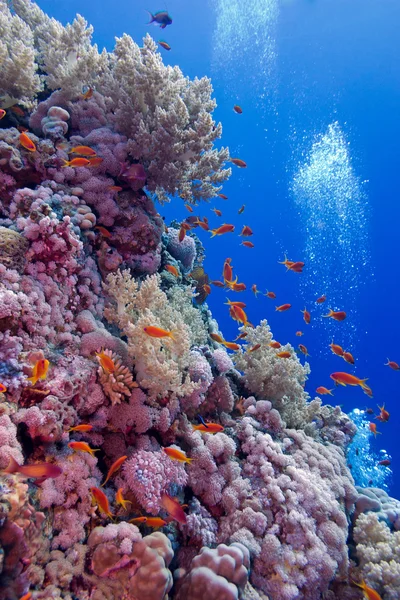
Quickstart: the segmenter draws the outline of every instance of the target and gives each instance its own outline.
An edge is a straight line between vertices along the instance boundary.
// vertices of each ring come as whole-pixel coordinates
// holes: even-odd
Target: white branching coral
[[[137,387],[137,383],[133,381],[132,375],[127,367],[123,365],[120,358],[110,350],[105,349],[102,353],[107,356],[113,361],[115,368],[113,372],[106,370],[102,365],[101,357],[97,354],[97,359],[100,365],[98,369],[99,380],[105,394],[110,398],[113,405],[118,404],[123,400],[124,396],[130,397],[132,388]]]
[[[159,287],[160,279],[158,275],[149,276],[140,285],[130,277],[129,272],[124,271],[108,275],[106,289],[117,305],[117,311],[114,307],[105,309],[105,316],[109,321],[118,325],[127,337],[129,352],[135,362],[136,379],[142,388],[146,388],[148,397],[152,400],[164,395],[186,396],[196,390],[199,384],[191,381],[188,371],[190,355],[191,340],[190,329],[183,320],[181,315],[168,300],[167,296]],[[150,325],[174,332],[174,338],[165,337],[161,339],[149,336],[144,329]]]
[[[260,399],[266,399],[271,401],[274,408],[278,410],[288,427],[303,427],[305,423],[310,422],[320,406],[320,401],[307,402],[308,395],[304,391],[304,385],[310,370],[308,363],[303,366],[300,362],[294,350],[290,344],[283,346],[277,350],[269,346],[272,340],[272,333],[265,319],[255,328],[245,328],[247,335],[244,346],[234,355],[233,360],[236,368],[244,373],[244,381],[248,390]],[[283,351],[291,351],[291,358],[281,358],[276,355]],[[260,343],[260,348],[252,353],[247,351],[252,348]]]
[[[203,320],[201,311],[192,304],[194,288],[188,286],[184,287],[178,286],[173,286],[168,292],[168,297],[175,310],[179,312],[184,322],[189,328],[191,344],[196,345],[206,345],[208,338],[208,332],[206,324]]]

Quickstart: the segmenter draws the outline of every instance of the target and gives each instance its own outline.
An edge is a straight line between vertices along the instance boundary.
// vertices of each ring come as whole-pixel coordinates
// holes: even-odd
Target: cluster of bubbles
[[[371,442],[372,434],[369,429],[370,420],[368,420],[365,410],[355,409],[349,413],[349,416],[357,427],[357,432],[347,451],[347,461],[356,485],[362,487],[378,487],[388,491],[392,474],[392,470],[389,466],[379,465],[379,461],[391,459],[386,450],[382,449],[378,453],[371,448]]]

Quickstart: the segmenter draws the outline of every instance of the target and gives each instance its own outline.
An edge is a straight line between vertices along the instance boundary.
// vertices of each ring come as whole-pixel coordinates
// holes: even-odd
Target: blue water
[[[393,459],[391,494],[400,497],[398,426],[400,419],[400,374],[384,366],[387,357],[400,363],[399,276],[400,239],[399,164],[400,116],[400,38],[398,31],[400,4],[397,0],[253,0],[169,0],[167,7],[174,23],[164,31],[147,24],[146,8],[154,12],[166,8],[165,3],[153,4],[145,0],[109,2],[102,0],[37,1],[43,10],[66,24],[78,11],[95,27],[94,42],[111,51],[115,37],[127,32],[139,43],[146,32],[171,44],[171,52],[162,51],[165,63],[176,64],[189,76],[211,76],[218,105],[214,116],[224,124],[222,144],[230,147],[231,155],[247,161],[248,169],[233,168],[232,179],[223,187],[230,200],[202,205],[199,214],[208,216],[213,227],[224,222],[234,223],[238,231],[244,223],[253,227],[255,249],[240,247],[237,232],[211,240],[208,234],[197,229],[207,251],[206,268],[212,279],[220,278],[224,258],[230,255],[236,272],[249,290],[237,296],[247,302],[249,319],[254,323],[267,317],[277,340],[297,345],[300,341],[308,347],[312,372],[306,388],[312,396],[317,386],[333,387],[328,374],[343,369],[369,379],[375,397],[371,400],[358,388],[337,388],[332,400],[348,411],[384,403],[391,414],[389,423],[377,423],[382,435],[369,440],[374,451],[386,450]],[[237,329],[224,305],[226,291],[214,288],[208,302],[227,340],[235,338]],[[328,345],[333,338],[357,358],[354,369],[330,353]],[[289,273],[276,261],[284,259],[285,251],[292,260],[303,260],[306,264],[303,274]],[[188,216],[179,198],[161,210],[168,220]],[[348,312],[347,320],[341,324],[320,318],[328,306]],[[256,300],[249,288],[254,282],[262,290],[276,291],[277,302],[260,296]],[[273,306],[289,301],[293,308],[285,314],[276,313]],[[311,325],[305,325],[300,312],[306,305],[312,316]],[[321,307],[314,304],[316,298],[325,292],[329,300]],[[236,115],[231,107],[237,103],[243,107],[243,115]],[[220,220],[209,210],[215,206],[224,212]],[[246,211],[239,217],[236,210],[244,203]],[[306,333],[300,340],[294,334],[299,328]]]

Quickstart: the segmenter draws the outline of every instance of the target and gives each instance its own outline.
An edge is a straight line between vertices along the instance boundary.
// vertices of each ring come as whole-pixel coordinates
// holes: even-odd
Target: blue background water
[[[208,234],[199,230],[207,252],[205,267],[212,279],[220,278],[224,258],[231,256],[240,281],[247,283],[248,291],[236,295],[248,303],[248,316],[253,323],[267,317],[277,340],[297,345],[300,341],[308,347],[312,372],[306,387],[311,396],[318,385],[332,386],[329,374],[340,369],[368,378],[375,395],[371,401],[359,388],[337,388],[332,400],[348,410],[385,403],[391,414],[390,422],[377,425],[382,434],[370,443],[378,451],[384,447],[393,458],[393,479],[390,492],[400,498],[398,427],[400,420],[399,390],[400,374],[384,366],[387,357],[400,363],[399,191],[400,87],[400,38],[398,31],[400,8],[399,0],[289,0],[208,0],[169,0],[167,5],[174,23],[164,31],[147,24],[146,8],[154,12],[167,6],[144,0],[109,2],[102,0],[38,0],[41,8],[64,23],[71,21],[78,11],[95,27],[94,42],[111,50],[115,37],[127,32],[139,43],[147,31],[157,40],[164,39],[173,47],[169,53],[161,49],[165,63],[177,64],[189,77],[211,75],[218,105],[215,115],[223,124],[222,144],[231,147],[231,155],[245,159],[249,168],[241,170],[233,166],[233,175],[223,189],[230,199],[201,206],[199,214],[208,216],[213,226],[226,222],[235,223],[238,232],[210,240]],[[226,291],[214,288],[208,302],[227,340],[234,338],[237,330],[224,304]],[[332,338],[356,356],[354,369],[332,354],[328,346]],[[288,273],[276,262],[283,259],[285,251],[292,260],[303,260],[307,263],[303,274]],[[255,249],[240,247],[237,234],[243,224],[253,227]],[[341,324],[320,318],[328,306],[348,312],[347,320]],[[160,211],[168,218],[188,216],[179,199]],[[262,290],[276,291],[277,302],[260,295],[256,300],[249,288],[254,282]],[[293,308],[285,314],[276,313],[273,306],[289,301]],[[312,324],[304,325],[300,311],[306,305],[312,314]],[[315,306],[315,299],[324,292],[329,300],[321,307]],[[209,210],[215,205],[224,212],[220,220]],[[236,115],[231,108],[236,102],[243,107],[243,115]],[[247,205],[244,214],[238,217],[237,210],[243,203]],[[299,328],[306,333],[301,339],[294,336]]]

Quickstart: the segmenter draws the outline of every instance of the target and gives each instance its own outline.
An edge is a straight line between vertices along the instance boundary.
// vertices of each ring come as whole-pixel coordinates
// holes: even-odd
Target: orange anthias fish
[[[31,600],[32,596],[32,594],[33,593],[29,592],[25,594],[18,600]]]
[[[7,387],[4,384],[0,383],[0,393],[5,393],[7,391]]]
[[[241,292],[246,290],[246,286],[244,283],[240,283],[232,282],[233,283],[229,283],[228,287],[233,291],[237,292]]]
[[[288,265],[288,270],[290,270],[297,273],[301,273],[302,272],[305,265],[305,263],[300,261],[299,261],[292,263],[289,267]]]
[[[381,407],[378,405],[380,412],[380,414],[374,418],[382,422],[386,422],[388,421],[390,417],[390,413],[385,409],[385,404]]]
[[[326,300],[326,295],[322,295],[321,297],[317,298],[316,302],[317,304],[321,304],[325,302]]]
[[[22,132],[19,137],[20,144],[27,150],[31,152],[35,152],[36,150],[36,146],[34,143],[27,134],[28,133]]]
[[[6,111],[4,109],[0,109],[0,120],[6,115]]]
[[[144,331],[148,336],[156,338],[169,338],[173,340],[175,340],[173,333],[173,332],[165,330],[161,328],[154,326],[148,326],[143,328]]]
[[[69,161],[65,160],[64,159],[62,167],[87,167],[91,165],[89,159],[82,157],[76,157]]]
[[[207,222],[206,218],[205,216],[202,222],[201,219],[197,218],[197,219],[194,223],[195,225],[200,227],[201,228],[206,231],[209,231],[210,228],[209,227],[208,220]]]
[[[178,449],[173,447],[166,447],[168,448],[163,448],[163,452],[170,458],[179,462],[186,463],[190,464],[191,463],[193,459],[187,457],[185,453]]]
[[[364,596],[367,600],[382,600],[380,594],[367,585],[364,580],[360,584],[353,581],[351,582],[358,587],[363,590]]]
[[[286,254],[285,257],[284,261],[278,261],[278,264],[282,264],[286,266],[288,270],[291,265],[295,264],[294,261],[292,261],[288,260]]]
[[[235,351],[239,350],[240,346],[237,344],[233,342],[230,342],[224,341],[222,342],[225,347],[233,351]]]
[[[310,324],[311,318],[311,316],[308,310],[305,308],[306,309],[299,311],[303,313],[303,318],[306,324]]]
[[[253,243],[251,241],[245,240],[243,241],[242,241],[240,245],[242,245],[249,248],[253,248],[255,247]]]
[[[206,433],[215,434],[224,431],[224,427],[219,424],[211,422],[207,422],[209,423],[203,423],[196,425],[192,425],[193,429],[193,430],[198,431],[202,433]]]
[[[248,333],[247,332],[243,332],[239,334],[235,339],[235,341],[239,340],[244,339],[247,337]]]
[[[264,295],[269,298],[272,299],[276,299],[276,294],[274,292],[270,291],[267,290],[265,294]]]
[[[80,451],[85,453],[89,453],[91,456],[95,457],[95,452],[100,451],[100,449],[93,449],[85,442],[77,441],[73,441],[68,443],[68,447],[73,450],[76,451]]]
[[[111,239],[112,237],[112,235],[105,227],[101,226],[95,226],[95,228],[103,237],[107,239]]]
[[[44,380],[47,376],[50,363],[47,359],[40,359],[34,364],[32,376],[27,379],[34,385],[36,384],[38,380]]]
[[[114,462],[111,466],[109,470],[106,478],[104,482],[101,486],[101,487],[105,486],[114,473],[115,474],[125,461],[128,457],[126,456],[122,456]]]
[[[75,432],[73,431],[80,432],[88,432],[92,431],[93,427],[93,425],[87,424],[79,424],[78,426],[72,427],[68,429],[68,432]]]
[[[388,359],[386,360],[389,362],[385,363],[384,367],[385,366],[388,366],[394,370],[400,370],[400,368],[399,364],[393,361],[391,361]]]
[[[245,205],[244,204],[239,208],[238,213],[239,215],[243,213],[245,209]]]
[[[62,469],[58,466],[54,464],[50,463],[39,463],[27,465],[19,465],[11,455],[7,468],[2,472],[8,474],[12,474],[17,473],[29,478],[43,479],[44,478],[56,478],[62,473]]]
[[[188,204],[184,204],[184,207],[191,213],[193,213],[193,208],[192,206]]]
[[[275,310],[279,312],[283,312],[286,311],[291,308],[291,304],[287,304],[289,303],[285,304],[275,307]]]
[[[121,487],[117,490],[115,498],[117,503],[125,510],[127,510],[127,505],[132,503],[130,501],[123,498],[123,488]]]
[[[330,375],[330,378],[334,380],[337,385],[347,386],[345,385],[355,386],[360,385],[363,389],[365,386],[365,382],[368,379],[361,379],[354,375],[343,372],[335,372]]]
[[[369,422],[369,431],[373,433],[374,437],[377,437],[375,436],[382,433],[378,431],[377,432],[377,427],[375,423],[371,422],[370,424]]]
[[[246,308],[246,303],[239,301],[232,301],[227,298],[227,302],[225,304],[229,305],[230,306],[237,306],[243,309]]]
[[[231,224],[224,224],[216,229],[214,229],[210,230],[211,234],[211,237],[213,237],[225,234],[230,232],[234,232],[235,226]]]
[[[111,352],[107,350],[96,353],[96,356],[100,365],[106,373],[114,373],[116,368],[114,361],[111,355],[110,357]]]
[[[257,289],[257,285],[255,284],[254,283],[251,287],[252,292],[254,293],[257,298],[257,294],[262,293]]]
[[[176,277],[180,277],[178,276],[180,275],[178,270],[175,266],[168,264],[164,267],[166,271],[167,271]]]
[[[228,196],[222,193],[219,193],[218,195],[221,199],[226,200],[228,200]]]
[[[224,263],[223,270],[223,278],[226,283],[227,281],[231,282],[233,277],[233,269],[231,263],[231,259],[227,258]],[[237,282],[237,277],[236,280]]]
[[[89,100],[93,95],[93,88],[89,87],[89,89],[82,95],[82,99],[85,100]]]
[[[349,352],[343,352],[342,356],[344,360],[350,364],[354,364],[354,359],[353,355]]]
[[[96,487],[90,487],[90,491],[100,511],[101,512],[106,515],[113,520],[113,514],[111,513],[108,499],[104,492],[100,489]]]
[[[333,311],[332,309],[328,309],[328,311],[329,311],[327,315],[321,315],[326,318],[331,318],[337,321],[342,321],[346,319],[346,315],[347,316],[345,311]]]
[[[179,502],[164,492],[161,496],[161,503],[163,507],[173,519],[177,521],[182,524],[186,524],[187,520],[186,515],[182,507]]]
[[[270,347],[275,349],[279,349],[281,346],[281,344],[277,341],[271,341],[269,344]]]
[[[219,217],[223,216],[222,215],[222,211],[216,208],[212,208],[214,209],[210,209]]]
[[[276,354],[277,357],[286,359],[291,357],[291,353],[288,351],[283,351]]]
[[[338,356],[343,356],[344,352],[341,346],[336,344],[335,345],[333,341],[332,342],[330,345],[330,347],[333,353]]]
[[[323,395],[328,395],[328,394],[333,396],[333,390],[327,389],[327,388],[323,386],[319,386],[316,390],[316,393]]]
[[[209,282],[211,283],[211,284],[217,287],[221,288],[225,287],[225,284],[222,282],[217,280],[213,280]]]
[[[147,517],[143,516],[141,517],[137,517],[133,519],[130,520],[129,523],[136,524],[144,524],[149,527],[156,528],[165,527],[163,526],[167,525],[167,521],[159,517]]]
[[[243,236],[251,236],[253,235],[253,231],[252,230],[249,226],[245,225],[244,225],[240,234],[238,235]]]
[[[95,157],[90,157],[88,158],[89,164],[88,166],[93,167],[97,167],[102,163],[104,159],[103,158],[98,156],[93,156]]]
[[[256,351],[261,348],[261,344],[259,343],[257,344],[248,350],[248,353],[252,353]]]
[[[237,158],[231,158],[231,162],[235,165],[240,168],[246,168],[247,166],[246,162],[241,159]]]
[[[88,146],[80,145],[81,146],[76,146],[71,149],[69,153],[79,154],[83,156],[93,157],[96,156],[96,151],[89,147]]]
[[[171,50],[171,46],[165,41],[163,40],[159,40],[158,43],[161,47],[168,51]]]
[[[295,335],[298,337],[300,337],[304,335],[305,334],[301,331],[296,331]]]
[[[298,349],[299,347],[300,352],[301,352],[306,356],[310,356],[307,349],[303,344],[299,344]]]
[[[240,307],[236,305],[231,305],[229,311],[230,316],[236,321],[242,323],[246,325],[248,321],[247,316],[244,310]]]
[[[215,333],[210,333],[210,336],[212,340],[216,342],[222,344],[224,341],[222,337],[219,334]]]
[[[363,388],[363,392],[371,398],[373,397],[373,392],[371,388],[366,384],[364,384]]]
[[[234,105],[233,108],[234,112],[238,114],[242,114],[243,110],[242,109],[239,105]]]
[[[120,186],[113,185],[113,186],[108,187],[109,191],[116,192],[120,192],[124,189]]]
[[[186,227],[183,226],[183,223],[179,231],[178,238],[179,242],[183,242],[184,239],[186,235]]]

